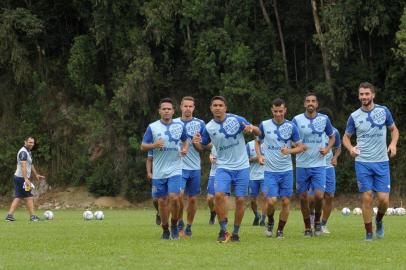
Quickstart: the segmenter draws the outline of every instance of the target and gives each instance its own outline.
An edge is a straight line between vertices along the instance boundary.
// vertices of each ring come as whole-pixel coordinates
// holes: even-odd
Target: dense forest
[[[343,133],[348,115],[358,107],[357,88],[361,81],[369,81],[377,87],[376,103],[388,106],[392,112],[401,134],[397,157],[391,161],[393,190],[394,194],[406,194],[406,188],[403,184],[406,172],[406,152],[402,151],[405,141],[406,121],[406,0],[367,0],[150,0],[53,0],[2,0],[0,6],[0,195],[11,193],[16,154],[27,135],[35,136],[37,143],[34,152],[34,161],[51,186],[86,185],[89,191],[96,195],[108,195],[125,194],[131,201],[147,199],[151,190],[145,176],[144,154],[139,149],[143,134],[148,124],[158,118],[157,107],[160,97],[171,97],[178,102],[183,95],[193,95],[196,100],[196,116],[206,121],[210,120],[209,99],[214,95],[223,94],[229,101],[229,111],[244,116],[255,124],[270,117],[270,103],[276,96],[287,100],[288,119],[303,111],[303,96],[308,91],[315,91],[319,96],[320,107],[328,107],[334,111],[333,124]],[[357,192],[352,159],[344,150],[337,169],[338,193]],[[203,187],[208,178],[203,176]]]

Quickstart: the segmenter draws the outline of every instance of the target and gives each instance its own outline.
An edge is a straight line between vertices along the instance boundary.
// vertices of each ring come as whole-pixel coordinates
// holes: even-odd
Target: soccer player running
[[[305,228],[304,237],[309,237],[313,236],[310,219],[310,212],[307,192],[311,189],[315,192],[315,214],[314,235],[319,236],[322,234],[320,220],[326,182],[326,155],[332,147],[335,141],[333,129],[329,119],[326,115],[317,113],[318,103],[317,97],[315,93],[306,94],[304,102],[305,112],[294,117],[292,122],[297,126],[305,151],[296,155],[296,187],[297,191],[300,195],[300,199],[301,209],[304,221]],[[327,146],[326,146],[322,137],[325,132],[329,138]]]
[[[264,177],[265,181],[264,185],[264,189],[267,199],[267,209],[268,221],[267,228],[265,232],[266,236],[271,237],[273,236],[275,205],[279,196],[282,201],[282,210],[279,216],[279,221],[277,231],[277,238],[283,238],[283,231],[289,215],[290,202],[290,198],[293,192],[293,171],[291,155],[303,151],[303,146],[300,139],[298,129],[292,122],[285,119],[285,115],[287,110],[286,105],[284,100],[278,98],[273,101],[271,110],[274,118],[261,122],[259,128],[261,132],[256,145],[256,149],[259,162],[264,165]],[[261,143],[263,155],[261,149],[259,143]]]
[[[197,197],[200,193],[201,169],[201,161],[199,152],[194,147],[190,147],[187,154],[182,159],[182,179],[181,192],[179,197],[180,201],[180,205],[178,227],[181,236],[185,235],[190,237],[193,234],[191,229],[197,208]],[[186,96],[182,98],[180,107],[181,111],[181,117],[174,119],[174,121],[183,123],[187,132],[188,142],[190,142],[195,134],[204,132],[205,122],[193,116],[195,105],[194,98],[190,96]],[[187,224],[185,230],[184,227],[183,215],[184,203],[184,198],[185,192],[188,198],[187,217]]]
[[[249,158],[250,166],[250,175],[249,190],[249,194],[251,198],[251,208],[254,214],[253,226],[259,226],[257,225],[265,226],[266,213],[266,209],[264,201],[264,195],[263,191],[264,181],[264,169],[262,165],[258,162],[258,158],[255,147],[255,139],[246,144],[247,153]],[[261,215],[258,211],[258,205],[257,200],[259,196],[259,199],[261,211]]]
[[[209,223],[212,226],[215,222],[216,213],[214,203],[214,197],[215,193],[214,188],[214,182],[216,170],[217,165],[216,167],[217,154],[216,150],[214,146],[212,146],[210,156],[209,154],[209,159],[211,164],[211,168],[209,173],[209,177],[207,187],[207,201],[210,212],[210,216]]]
[[[35,215],[34,210],[34,206],[33,195],[31,191],[34,186],[31,182],[31,173],[33,173],[34,177],[39,181],[46,178],[37,172],[33,164],[33,160],[31,151],[35,145],[35,141],[33,137],[27,137],[24,142],[24,146],[18,151],[17,156],[17,167],[14,175],[14,179],[15,197],[13,200],[8,213],[5,219],[7,221],[15,221],[14,213],[19,203],[23,198],[26,202],[26,206],[30,216],[30,221],[39,221],[40,219]]]
[[[147,178],[148,180],[152,180],[152,170],[153,156],[152,151],[148,151],[147,157],[146,160],[146,166]],[[156,215],[155,219],[156,225],[160,225],[161,224],[161,220],[159,212],[158,203],[158,198],[156,198],[152,188],[152,193],[153,205],[156,211]]]
[[[211,99],[210,108],[214,118],[207,124],[205,129],[202,134],[199,133],[194,136],[193,141],[194,146],[200,151],[207,147],[211,141],[217,152],[217,168],[214,182],[215,196],[215,206],[220,225],[220,231],[217,239],[219,243],[228,242],[229,240],[239,242],[239,231],[242,219],[244,215],[245,198],[248,192],[249,178],[249,162],[246,150],[244,137],[242,133],[253,133],[258,136],[260,132],[258,128],[252,125],[244,118],[240,116],[226,113],[227,107],[225,98],[221,96],[216,96]],[[235,186],[236,206],[233,232],[231,236],[227,230],[227,215],[226,194],[231,192],[231,185]]]
[[[182,178],[182,166],[181,155],[185,156],[188,150],[188,146],[186,130],[183,124],[172,120],[174,109],[172,100],[168,98],[163,98],[159,104],[159,112],[161,119],[150,124],[145,132],[141,146],[141,151],[146,152],[152,150],[153,160],[152,174],[153,197],[158,198],[159,211],[161,216],[161,225],[163,229],[162,239],[167,240],[171,237],[175,240],[179,239],[179,234],[177,225],[179,210],[179,196]],[[171,214],[171,232],[169,232],[169,206]],[[179,144],[182,140],[182,146]]]
[[[388,108],[374,103],[375,93],[375,88],[371,83],[365,82],[359,85],[358,92],[358,97],[361,103],[361,108],[353,112],[348,119],[345,133],[343,137],[343,144],[350,153],[352,157],[355,157],[355,169],[359,190],[362,194],[362,211],[366,232],[366,236],[365,240],[369,241],[373,240],[372,218],[372,205],[375,193],[378,201],[378,212],[375,219],[376,227],[376,237],[381,239],[384,235],[384,228],[382,220],[386,212],[389,203],[390,181],[389,157],[395,157],[397,149],[397,142],[399,138],[399,132],[393,120],[391,113]],[[391,135],[391,141],[388,148],[386,144],[387,130],[389,128]],[[356,136],[356,146],[353,146],[350,139],[355,132]]]

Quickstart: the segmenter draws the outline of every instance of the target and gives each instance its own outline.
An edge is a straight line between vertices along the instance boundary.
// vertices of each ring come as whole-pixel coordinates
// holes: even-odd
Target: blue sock
[[[220,222],[220,226],[221,230],[226,231],[227,229],[227,219],[225,219]]]
[[[238,234],[240,226],[238,225],[234,225],[233,234]]]

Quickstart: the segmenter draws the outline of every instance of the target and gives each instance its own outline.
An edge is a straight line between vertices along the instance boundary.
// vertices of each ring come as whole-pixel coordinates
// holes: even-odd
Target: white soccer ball
[[[394,208],[387,208],[386,215],[390,216],[396,214],[396,212]]]
[[[104,219],[104,215],[103,211],[96,211],[94,214],[95,219],[98,220],[102,220]]]
[[[376,207],[374,207],[373,210],[373,215],[376,216],[378,212],[378,208]]]
[[[83,212],[83,219],[86,220],[92,220],[93,218],[94,217],[92,212],[88,210],[87,210]]]
[[[342,212],[342,215],[347,216],[351,213],[351,211],[348,207],[344,207],[341,212]]]
[[[54,217],[54,215],[52,211],[48,210],[44,212],[44,219],[47,220],[52,220]]]
[[[358,208],[354,208],[353,210],[353,214],[356,215],[361,215],[362,213],[362,209],[357,207]]]
[[[401,207],[394,209],[395,214],[399,216],[405,215],[406,213],[406,212],[405,208]]]

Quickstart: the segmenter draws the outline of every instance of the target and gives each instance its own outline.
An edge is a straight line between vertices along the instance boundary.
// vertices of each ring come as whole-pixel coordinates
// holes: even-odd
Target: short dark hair
[[[159,109],[163,103],[168,103],[172,104],[173,107],[173,102],[171,98],[162,98],[159,103]]]
[[[329,119],[332,120],[333,113],[332,112],[329,108],[323,107],[324,108],[320,108],[318,111],[318,112],[327,116],[328,116]]]
[[[317,101],[317,99],[318,99],[316,94],[317,93],[313,92],[309,91],[311,92],[307,92],[305,96],[305,99],[310,96],[315,96]]]
[[[195,99],[191,96],[184,96],[181,101],[181,103],[184,101],[191,101],[195,102]]]
[[[364,82],[360,83],[360,84],[358,88],[358,90],[361,88],[366,88],[370,89],[372,93],[375,93],[375,88],[373,84],[368,82]]]
[[[272,103],[273,106],[281,106],[286,104],[284,100],[280,98],[277,98],[273,100]]]
[[[211,106],[212,104],[215,100],[219,100],[223,101],[226,106],[227,104],[226,99],[222,96],[216,96],[212,97],[210,104]]]
[[[26,136],[24,141],[28,141],[29,139],[33,139],[35,142],[35,138],[31,136]]]

